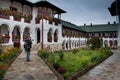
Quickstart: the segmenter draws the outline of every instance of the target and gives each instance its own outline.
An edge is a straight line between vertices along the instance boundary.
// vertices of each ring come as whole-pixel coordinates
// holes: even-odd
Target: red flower
[[[0,69],[1,71],[2,67],[0,64]]]
[[[65,73],[66,71],[66,69],[61,67],[56,70],[61,74]]]

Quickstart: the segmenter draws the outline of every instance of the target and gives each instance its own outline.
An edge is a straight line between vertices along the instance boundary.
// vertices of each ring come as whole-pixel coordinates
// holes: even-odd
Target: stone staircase
[[[41,47],[41,43],[37,43],[39,44],[35,44],[32,48],[31,50],[34,51],[38,51]]]

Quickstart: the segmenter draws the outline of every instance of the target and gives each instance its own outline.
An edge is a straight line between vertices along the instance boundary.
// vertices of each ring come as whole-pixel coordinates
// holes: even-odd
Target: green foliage
[[[20,49],[11,47],[9,48],[8,48],[6,52],[2,52],[2,54],[0,56],[0,80],[2,80],[3,77],[7,69],[11,63],[16,57],[20,52]]]
[[[90,61],[94,63],[98,62],[100,59],[99,57],[95,56],[93,57],[92,57]]]
[[[58,69],[60,67],[59,63],[53,63],[53,67],[56,69]]]
[[[50,54],[50,52],[45,51],[41,53],[39,53],[40,57],[44,58],[48,58]]]
[[[24,15],[24,17],[25,21],[30,22],[31,19],[32,21],[32,15]]]
[[[74,54],[80,51],[78,50],[80,49],[73,49],[72,51]]]
[[[62,60],[64,59],[64,55],[62,51],[59,53],[59,57],[61,61]]]
[[[102,39],[101,39],[98,37],[92,37],[89,41],[88,39],[88,44],[91,45],[91,49],[93,49],[93,50],[97,48],[100,48],[102,45]]]
[[[103,47],[99,49],[102,50],[100,51],[107,54],[111,53],[111,48],[109,47]]]
[[[13,15],[15,19],[16,18],[17,19],[22,17],[22,13],[16,11],[15,10]]]

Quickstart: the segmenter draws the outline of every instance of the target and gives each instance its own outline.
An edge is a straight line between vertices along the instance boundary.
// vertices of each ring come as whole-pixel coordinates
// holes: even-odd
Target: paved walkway
[[[120,80],[120,50],[114,50],[114,52],[113,50],[114,54],[102,63],[94,68],[84,75],[78,78],[77,80]]]
[[[13,63],[8,70],[4,78],[6,80],[58,80],[54,73],[50,70],[48,66],[46,66],[46,64],[37,56],[37,52],[33,51],[31,51],[31,62],[26,62],[25,58],[26,56],[25,52],[23,51]]]

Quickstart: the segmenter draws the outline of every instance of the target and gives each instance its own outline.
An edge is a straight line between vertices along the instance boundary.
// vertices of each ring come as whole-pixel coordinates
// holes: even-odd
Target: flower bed
[[[11,48],[8,48],[6,52],[2,52],[2,54],[0,56],[0,80],[3,78],[5,73],[11,64],[16,58],[16,57],[20,54],[21,50],[17,48],[9,47]]]
[[[109,48],[102,48],[98,50],[84,49],[80,49],[76,52],[74,54],[74,51],[68,52],[63,52],[63,55],[64,53],[62,60],[61,57],[61,52],[53,53],[54,54],[50,53],[44,52],[45,53],[38,52],[39,56],[43,57],[42,58],[48,65],[53,66],[51,67],[55,69],[52,71],[56,70],[56,72],[60,73],[65,79],[70,80],[75,80],[75,77],[76,79],[79,75],[80,76],[85,73],[92,68],[100,63],[107,58],[112,54]],[[41,54],[43,55],[44,54],[45,56],[46,57],[41,56]]]

